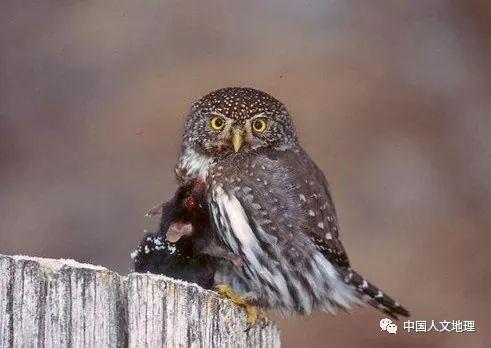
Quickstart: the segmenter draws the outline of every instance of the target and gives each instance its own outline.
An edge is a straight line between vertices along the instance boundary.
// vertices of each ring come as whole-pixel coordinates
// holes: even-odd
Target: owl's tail
[[[410,315],[409,311],[402,306],[374,285],[365,279],[355,271],[349,268],[342,270],[342,274],[345,282],[356,290],[362,300],[377,309],[395,319],[398,319],[398,316],[404,316],[408,317]]]

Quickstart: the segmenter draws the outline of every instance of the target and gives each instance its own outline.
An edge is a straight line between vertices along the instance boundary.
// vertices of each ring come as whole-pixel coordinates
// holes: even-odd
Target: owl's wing
[[[253,248],[271,248],[275,246],[291,246],[298,249],[313,243],[322,254],[332,263],[340,267],[349,267],[349,261],[343,246],[338,237],[338,224],[335,210],[324,175],[303,150],[296,151],[270,151],[251,156],[236,157],[211,171],[209,178],[213,191],[210,205],[213,221],[221,233],[225,243],[231,246],[234,252],[244,251],[243,245],[249,245]]]
[[[306,197],[305,203],[309,210],[309,221],[313,227],[307,231],[315,238],[315,242],[317,246],[328,259],[341,267],[350,267],[349,259],[339,237],[339,228],[337,215],[334,203],[331,196],[328,183],[324,174],[312,160],[304,150],[300,157],[304,164],[303,168],[309,171],[303,174],[310,178],[308,186],[309,197]],[[315,216],[311,216],[313,211]]]

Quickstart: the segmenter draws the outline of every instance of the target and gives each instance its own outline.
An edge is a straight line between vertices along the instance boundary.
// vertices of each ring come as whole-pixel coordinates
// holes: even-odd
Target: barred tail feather
[[[342,271],[345,282],[355,288],[356,292],[359,294],[361,299],[375,308],[395,319],[398,319],[398,316],[403,316],[407,317],[410,315],[409,311],[402,306],[374,285],[366,280],[354,270],[347,268]]]

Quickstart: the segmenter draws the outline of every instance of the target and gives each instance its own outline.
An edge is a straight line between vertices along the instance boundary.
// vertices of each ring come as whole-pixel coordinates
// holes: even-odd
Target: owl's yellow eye
[[[224,128],[226,123],[224,118],[220,116],[213,116],[210,121],[210,125],[212,129],[216,131],[220,131]]]
[[[259,133],[263,133],[266,130],[267,126],[267,120],[264,118],[258,118],[253,121],[252,126],[253,130]]]

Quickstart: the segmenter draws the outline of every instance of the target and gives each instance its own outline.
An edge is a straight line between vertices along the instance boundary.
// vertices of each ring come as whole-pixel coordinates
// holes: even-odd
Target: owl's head
[[[263,148],[288,149],[295,145],[297,141],[295,130],[288,112],[283,104],[268,94],[261,91],[250,88],[231,87],[217,90],[210,93],[193,103],[186,124],[183,145],[184,149],[192,149],[197,152],[211,157],[231,155],[238,152],[244,152],[257,150]]]

